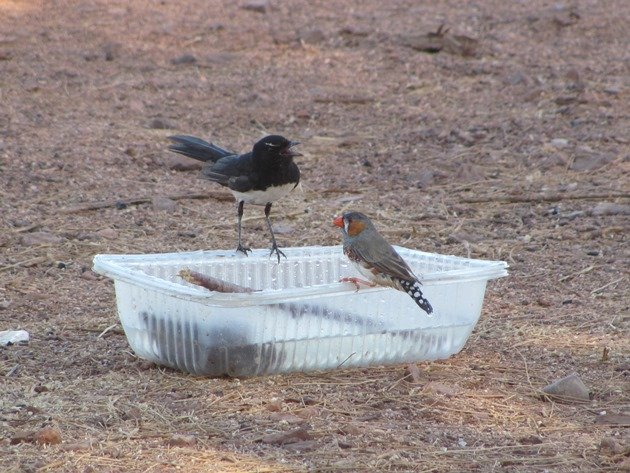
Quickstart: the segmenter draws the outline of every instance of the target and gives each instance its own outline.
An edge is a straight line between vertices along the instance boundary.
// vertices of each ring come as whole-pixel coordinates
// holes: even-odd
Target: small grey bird
[[[270,256],[275,252],[280,263],[280,255],[285,256],[278,247],[269,217],[273,202],[282,198],[298,185],[300,178],[300,171],[293,158],[302,154],[291,149],[299,143],[277,135],[266,136],[255,143],[251,152],[239,155],[193,136],[178,135],[168,137],[175,143],[169,146],[169,150],[206,163],[202,171],[203,177],[226,187],[231,191],[238,203],[237,213],[238,217],[238,239],[237,250],[246,255],[251,249],[241,245],[241,222],[245,203],[265,206],[264,212],[272,243]]]
[[[343,236],[343,252],[356,266],[363,276],[368,278],[369,282],[356,278],[342,278],[342,281],[354,283],[359,288],[359,282],[370,286],[387,286],[407,293],[423,311],[430,315],[433,311],[431,304],[423,295],[420,282],[408,265],[390,244],[383,237],[377,230],[371,220],[365,215],[359,212],[351,211],[335,218],[332,224],[342,229]]]

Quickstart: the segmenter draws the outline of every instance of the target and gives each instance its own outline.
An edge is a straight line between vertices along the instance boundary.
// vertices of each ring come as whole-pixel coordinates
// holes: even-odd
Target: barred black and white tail
[[[414,300],[418,306],[428,314],[432,314],[433,309],[430,303],[423,295],[420,282],[416,281],[409,281],[401,280],[400,282],[403,288]]]

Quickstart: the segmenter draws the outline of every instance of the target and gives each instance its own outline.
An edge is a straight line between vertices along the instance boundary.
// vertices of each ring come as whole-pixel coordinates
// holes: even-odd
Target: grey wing
[[[248,176],[230,176],[214,172],[210,170],[204,170],[203,175],[206,179],[219,183],[223,186],[227,186],[228,188],[237,192],[245,192],[250,191],[253,187],[253,182]]]
[[[382,273],[405,280],[417,280],[417,279],[408,265],[390,244],[379,234],[375,237],[380,240],[377,244],[363,245],[355,245],[354,250],[360,257]]]

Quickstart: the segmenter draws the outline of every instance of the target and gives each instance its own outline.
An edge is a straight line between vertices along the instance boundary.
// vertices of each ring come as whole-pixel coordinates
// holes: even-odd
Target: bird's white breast
[[[245,193],[235,191],[231,191],[237,201],[242,201],[249,204],[260,205],[265,205],[277,201],[285,196],[295,187],[295,183],[289,183],[284,185],[272,186],[263,191],[259,190],[256,190]]]

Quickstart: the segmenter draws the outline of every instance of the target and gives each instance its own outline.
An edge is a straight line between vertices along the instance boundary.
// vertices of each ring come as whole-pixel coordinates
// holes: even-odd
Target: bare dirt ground
[[[0,348],[0,471],[231,471],[629,471],[630,453],[628,248],[630,135],[628,2],[624,0],[555,2],[357,1],[228,2],[193,0],[170,2],[84,0],[80,2],[0,0],[0,330],[24,328],[33,336],[28,345]],[[206,379],[158,367],[134,357],[119,326],[98,336],[117,321],[112,282],[89,271],[96,253],[150,253],[233,247],[236,208],[226,192],[197,178],[197,170],[179,170],[184,162],[165,151],[170,133],[191,133],[243,152],[266,132],[301,141],[303,189],[273,208],[281,246],[339,244],[340,238],[330,218],[347,207],[367,212],[393,243],[428,251],[508,261],[511,276],[489,284],[481,320],[463,351],[447,361],[400,366],[244,379]],[[575,371],[593,393],[590,403],[545,403],[538,394],[541,387]],[[245,241],[256,248],[269,246],[261,208],[246,212]],[[477,39],[478,43],[451,36],[442,52],[431,54],[421,51],[422,36],[444,23],[451,33]],[[176,198],[193,192],[207,198]]]

